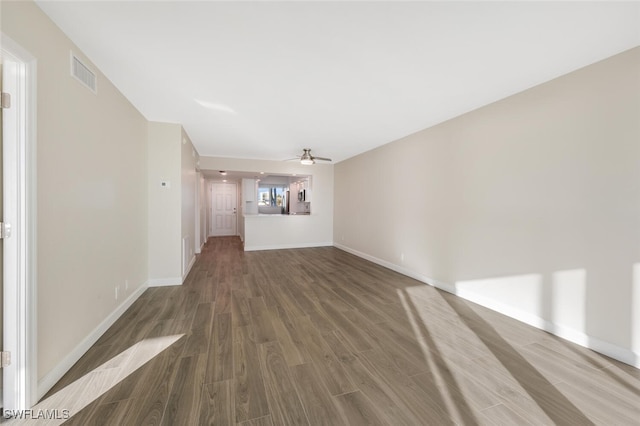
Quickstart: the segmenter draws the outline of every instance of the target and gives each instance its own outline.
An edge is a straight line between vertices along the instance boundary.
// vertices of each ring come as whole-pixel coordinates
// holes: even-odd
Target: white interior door
[[[237,235],[237,188],[235,183],[212,183],[212,207],[211,236],[228,236]]]

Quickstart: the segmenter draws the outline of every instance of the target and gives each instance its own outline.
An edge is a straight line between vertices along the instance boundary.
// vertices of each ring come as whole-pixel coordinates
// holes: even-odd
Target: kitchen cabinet
[[[242,184],[243,200],[246,202],[256,202],[257,195],[256,180],[254,179],[242,179]]]
[[[242,194],[243,206],[242,214],[258,214],[257,191],[257,181],[254,179],[242,179]]]

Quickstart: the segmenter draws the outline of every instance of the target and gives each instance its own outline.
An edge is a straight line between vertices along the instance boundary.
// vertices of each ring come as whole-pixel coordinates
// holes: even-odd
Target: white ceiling
[[[302,148],[312,148],[315,155],[342,160],[523,90],[640,44],[640,3],[522,2],[273,2],[92,2],[38,1],[40,6],[138,109],[148,120],[182,123],[201,155],[280,160],[301,153]]]

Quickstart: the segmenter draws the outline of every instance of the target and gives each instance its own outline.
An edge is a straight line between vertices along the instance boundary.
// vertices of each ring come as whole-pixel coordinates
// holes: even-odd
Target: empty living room
[[[2,282],[1,423],[62,425],[640,425],[640,2],[224,1],[18,1],[0,2],[2,121],[1,269]]]

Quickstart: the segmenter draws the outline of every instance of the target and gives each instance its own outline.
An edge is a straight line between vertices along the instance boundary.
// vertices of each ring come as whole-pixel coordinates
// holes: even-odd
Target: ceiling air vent
[[[71,75],[74,77],[93,92],[97,95],[97,78],[95,73],[90,69],[77,57],[71,52]]]

